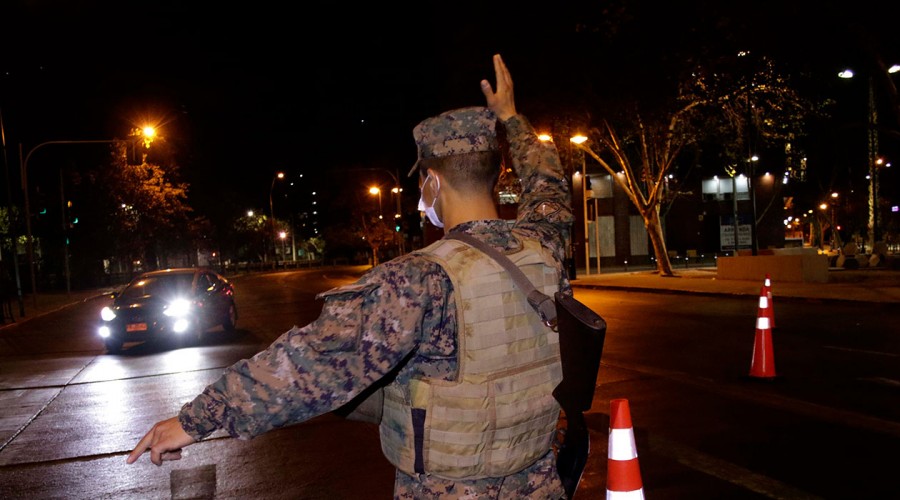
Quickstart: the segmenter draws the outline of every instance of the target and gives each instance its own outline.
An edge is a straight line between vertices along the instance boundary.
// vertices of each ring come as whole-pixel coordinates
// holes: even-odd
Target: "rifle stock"
[[[606,323],[599,315],[571,296],[556,292],[557,325],[560,338],[560,351],[563,379],[552,393],[566,414],[566,428],[563,442],[557,454],[557,468],[568,499],[573,499],[585,468],[590,451],[589,433],[583,412],[591,409],[605,339]]]

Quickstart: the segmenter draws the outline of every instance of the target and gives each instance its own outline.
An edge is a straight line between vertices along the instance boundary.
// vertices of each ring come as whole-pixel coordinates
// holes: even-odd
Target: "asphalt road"
[[[602,498],[605,494],[610,399],[628,399],[646,498],[881,498],[898,496],[890,457],[900,444],[900,408],[897,403],[900,312],[890,305],[793,301],[778,303],[776,329],[772,332],[777,378],[758,381],[748,376],[755,339],[757,301],[742,297],[718,297],[578,289],[576,295],[604,316],[609,326],[594,403],[588,415],[593,449],[577,498]],[[170,416],[230,364],[259,350],[292,325],[313,320],[321,306],[314,294],[355,278],[353,270],[306,270],[235,278],[239,310],[238,330],[230,335],[212,329],[197,346],[176,349],[164,343],[130,344],[120,356],[105,355],[91,328],[103,298],[60,310],[0,332],[23,349],[0,360],[0,498],[391,498],[393,473],[381,454],[375,427],[326,415],[243,442],[221,434],[189,448],[184,459],[157,467],[144,460],[126,467],[125,455],[154,421]]]

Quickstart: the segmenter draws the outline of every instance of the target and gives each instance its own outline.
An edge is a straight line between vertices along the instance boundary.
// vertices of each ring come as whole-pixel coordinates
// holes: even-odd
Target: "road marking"
[[[669,457],[690,468],[771,498],[811,499],[817,499],[821,498],[772,478],[751,471],[731,463],[679,444],[675,442],[652,434],[648,434],[648,441],[653,451]]]
[[[900,380],[889,379],[882,377],[869,377],[867,378],[858,378],[857,380],[873,383],[890,387],[900,387]]]
[[[857,349],[835,346],[831,346],[825,345],[824,348],[849,352],[859,353],[892,357],[900,357],[900,355],[893,353],[889,353],[885,352]]]
[[[216,464],[209,464],[189,469],[179,469],[173,470],[170,474],[170,481],[171,499],[174,500],[178,499],[183,500],[189,499],[193,500],[206,499],[214,499],[216,491]]]
[[[748,385],[741,385],[741,390],[735,391],[735,384],[724,383],[688,375],[684,373],[635,364],[629,366],[613,365],[601,361],[601,365],[606,365],[620,369],[653,375],[700,387],[712,392],[736,399],[741,399],[763,406],[791,412],[821,421],[885,434],[895,437],[900,437],[900,423],[849,410],[836,408],[783,396]]]

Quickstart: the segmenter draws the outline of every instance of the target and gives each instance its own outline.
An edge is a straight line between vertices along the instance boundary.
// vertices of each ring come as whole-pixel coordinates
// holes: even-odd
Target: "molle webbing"
[[[406,388],[393,384],[385,390],[384,416],[381,427],[382,447],[387,458],[400,469],[411,474],[425,472],[448,478],[471,478],[503,476],[525,468],[549,450],[559,415],[559,407],[551,392],[561,379],[558,335],[544,325],[502,266],[480,252],[456,240],[440,240],[422,251],[423,255],[442,265],[452,281],[457,300],[459,335],[459,373],[456,381],[413,379]],[[523,250],[509,256],[525,273],[538,289],[552,296],[560,281],[552,260],[535,241],[526,241]],[[418,425],[412,415],[420,415],[425,414],[424,422]]]

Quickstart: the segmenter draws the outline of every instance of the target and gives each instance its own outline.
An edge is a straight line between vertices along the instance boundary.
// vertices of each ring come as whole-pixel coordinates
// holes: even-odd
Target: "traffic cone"
[[[769,302],[765,286],[762,286],[760,293],[754,347],[750,372],[750,376],[756,378],[771,379],[776,376],[775,370],[770,321]]]
[[[615,399],[610,401],[610,425],[608,451],[607,488],[606,500],[643,500],[644,496],[629,406],[627,399]]]
[[[774,329],[776,327],[775,323],[774,314],[774,309],[773,296],[772,292],[770,275],[767,273],[765,276],[764,285],[766,292],[768,300],[768,307],[770,323],[770,328]]]

